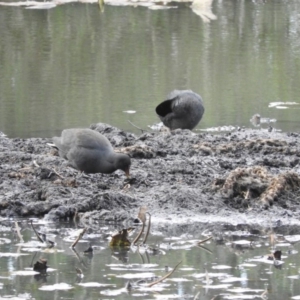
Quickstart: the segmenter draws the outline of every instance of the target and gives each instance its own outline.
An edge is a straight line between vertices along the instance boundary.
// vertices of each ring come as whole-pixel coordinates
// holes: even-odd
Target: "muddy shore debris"
[[[134,219],[140,206],[146,206],[153,217],[152,222],[165,227],[169,224],[180,224],[194,230],[195,223],[209,224],[267,226],[275,223],[279,226],[287,226],[300,225],[300,178],[299,174],[300,170],[300,133],[283,133],[249,129],[223,134],[197,133],[186,130],[176,130],[169,132],[147,132],[137,136],[106,124],[92,124],[90,128],[96,130],[107,137],[116,151],[128,154],[132,157],[131,178],[127,180],[121,170],[111,174],[94,174],[78,176],[78,171],[68,166],[66,161],[58,156],[47,144],[52,142],[50,138],[11,139],[4,136],[0,137],[1,160],[0,173],[0,216],[5,217],[42,217],[50,221],[77,218],[88,221],[122,222]]]

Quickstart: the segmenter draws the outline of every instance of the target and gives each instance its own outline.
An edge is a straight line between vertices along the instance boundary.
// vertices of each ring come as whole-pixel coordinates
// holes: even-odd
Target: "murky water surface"
[[[206,109],[204,117],[197,129],[229,130],[238,126],[251,127],[250,118],[257,113],[276,122],[270,125],[276,129],[286,131],[298,131],[300,127],[299,115],[300,23],[300,2],[296,0],[283,1],[213,0],[212,13],[217,19],[206,22],[186,4],[176,9],[152,10],[145,7],[120,7],[106,6],[103,14],[99,10],[97,4],[69,4],[46,10],[0,6],[0,130],[12,137],[50,137],[58,133],[64,128],[87,126],[96,122],[104,122],[139,134],[137,129],[128,123],[128,119],[139,127],[145,128],[159,121],[154,110],[159,102],[165,99],[167,93],[174,89],[191,89],[203,96]],[[268,122],[261,127],[268,128]],[[136,112],[131,114],[125,111]]]
[[[60,223],[47,224],[37,220],[33,220],[33,226],[41,235],[46,234],[46,239],[55,242],[54,248],[39,242],[28,220],[18,221],[18,231],[15,222],[2,219],[0,231],[0,293],[4,299],[151,299],[279,299],[300,299],[299,268],[299,235],[278,235],[270,234],[270,230],[254,234],[247,232],[224,232],[199,246],[197,242],[210,236],[210,231],[199,232],[192,236],[183,232],[173,236],[164,236],[158,231],[152,230],[145,247],[126,249],[122,248],[110,249],[109,244],[110,236],[113,232],[123,228],[103,225],[91,226],[73,250],[70,247],[82,229],[73,225]],[[46,274],[42,275],[33,271],[33,265],[41,258],[46,259],[48,267]],[[148,285],[165,275],[181,261],[181,263],[169,279],[150,287]],[[281,251],[281,258],[269,259],[275,251]],[[93,254],[83,254],[91,242]],[[138,227],[129,239],[133,240],[139,230]],[[81,277],[75,269],[83,271]],[[126,287],[130,281],[131,289]],[[155,253],[149,247],[156,248]]]

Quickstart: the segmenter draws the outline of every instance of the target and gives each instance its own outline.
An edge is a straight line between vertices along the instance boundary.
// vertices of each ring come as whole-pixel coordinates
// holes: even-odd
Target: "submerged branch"
[[[212,251],[211,251],[205,247],[200,245],[197,245],[197,247],[203,250],[204,250],[210,254],[212,254]]]
[[[147,285],[148,287],[152,287],[152,286],[161,282],[169,277],[174,273],[177,268],[182,262],[181,260],[174,268],[174,269],[164,276],[158,280],[153,282],[152,283]]]
[[[206,242],[211,239],[212,239],[212,236],[211,236],[207,238],[198,242],[197,241],[197,245],[200,245]]]
[[[43,240],[35,229],[33,225],[32,219],[31,221],[31,225],[33,230],[36,235],[38,240],[42,243],[44,243],[44,240]]]
[[[85,269],[88,269],[88,267],[81,258],[80,256],[77,252],[75,248],[71,248],[72,252],[73,252],[80,263]]]
[[[144,231],[145,225],[144,221],[143,223],[142,221],[142,227],[139,233],[136,237],[132,243],[133,245],[137,243],[137,242],[140,238]]]

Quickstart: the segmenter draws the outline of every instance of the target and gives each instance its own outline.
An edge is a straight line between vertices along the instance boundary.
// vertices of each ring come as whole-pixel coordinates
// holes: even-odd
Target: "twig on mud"
[[[66,179],[58,173],[55,169],[51,169],[52,172],[56,174],[56,175],[62,179]]]
[[[71,246],[71,248],[74,248],[77,244],[79,241],[83,236],[87,229],[88,228],[84,228],[80,233],[76,240],[74,242]]]
[[[140,130],[141,130],[142,133],[147,132],[149,133],[150,132],[144,129],[140,128],[131,122],[132,121],[127,120],[132,126]]]
[[[122,189],[123,191],[127,191],[126,190],[130,189],[131,186],[130,183],[126,183]]]
[[[219,170],[218,170],[211,166],[206,163],[207,162],[201,161],[203,164],[212,169],[216,172],[219,173]]]
[[[151,225],[151,214],[148,212],[145,213],[149,215],[149,218],[147,230],[144,238],[142,242],[142,244],[145,244],[149,234]]]
[[[152,283],[147,285],[147,287],[152,287],[152,286],[161,282],[169,277],[174,273],[177,268],[182,262],[181,260],[174,268],[174,269],[164,276],[158,280],[153,282]]]
[[[245,194],[244,199],[247,200],[251,197],[249,197],[250,193],[250,188],[248,188],[246,193]]]
[[[40,167],[36,161],[37,160],[33,160],[33,165],[38,168]]]
[[[19,171],[17,172],[20,172],[32,170],[32,167],[25,167],[17,170]]]
[[[20,228],[18,224],[18,222],[15,222],[16,231],[21,243],[25,242],[24,241],[23,237],[20,232]]]
[[[198,242],[197,241],[197,245],[200,245],[206,242],[211,239],[212,239],[212,236],[211,236],[207,238]]]
[[[33,225],[32,219],[31,222],[30,221],[33,230],[36,235],[37,239],[42,243],[44,243],[44,240],[43,240],[35,229]]]

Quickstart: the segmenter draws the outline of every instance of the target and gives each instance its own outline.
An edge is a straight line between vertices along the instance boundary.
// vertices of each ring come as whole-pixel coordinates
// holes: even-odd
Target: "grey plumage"
[[[129,177],[129,170],[131,162],[129,156],[121,153],[115,153],[108,139],[98,132],[90,129],[84,129],[76,128],[74,129],[66,129],[62,131],[61,137],[53,137],[53,141],[56,147],[58,148],[60,156],[68,160],[71,166],[81,171],[88,173],[111,173],[119,169],[123,170]]]
[[[190,90],[174,90],[167,96],[167,100],[164,101],[156,107],[156,112],[164,125],[168,127],[172,130],[180,128],[183,129],[188,129],[192,130],[200,121],[202,117],[204,112],[204,108],[203,101],[200,95],[197,94]]]

